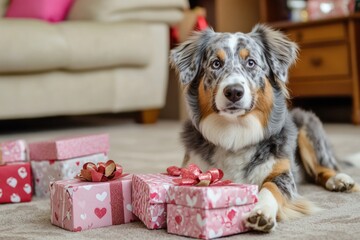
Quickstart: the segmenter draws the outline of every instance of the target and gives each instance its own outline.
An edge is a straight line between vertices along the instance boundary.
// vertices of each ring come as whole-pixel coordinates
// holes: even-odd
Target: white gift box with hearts
[[[105,154],[101,153],[88,156],[70,159],[64,160],[51,160],[35,161],[31,161],[31,165],[34,177],[35,193],[37,197],[50,197],[49,189],[49,185],[51,181],[64,180],[68,179],[72,179],[79,173],[83,166],[87,162],[91,162],[95,163],[102,162],[106,162],[108,157]]]
[[[15,140],[13,141],[9,141],[1,143],[0,144],[0,165],[7,164],[5,163],[23,162],[28,160],[28,154],[27,145],[25,141],[23,140]]]
[[[0,203],[13,203],[26,202],[31,201],[32,197],[32,183],[30,163],[26,162],[27,163],[11,163],[4,165],[0,166]]]
[[[118,179],[105,182],[84,182],[77,179],[56,181],[50,184],[51,197],[51,223],[62,228],[72,231],[81,231],[89,229],[121,224],[137,221],[137,218],[132,214],[131,183],[131,174]]]
[[[164,174],[134,174],[132,187],[133,201],[132,205],[134,214],[145,224],[148,229],[159,229],[166,228],[166,204],[168,197],[167,197],[169,186],[174,184],[173,179],[177,178]]]
[[[204,187],[196,186],[170,186],[168,190],[167,219],[167,231],[174,234],[204,239],[209,239],[245,232],[249,230],[245,225],[245,215],[252,210],[257,200],[258,187],[256,185],[234,184],[220,186],[208,186]]]

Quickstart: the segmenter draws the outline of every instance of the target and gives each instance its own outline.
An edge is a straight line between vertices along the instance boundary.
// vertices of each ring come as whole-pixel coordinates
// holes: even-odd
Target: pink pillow
[[[57,22],[61,21],[65,19],[72,4],[73,0],[11,0],[7,11],[5,16],[9,18],[33,18],[45,20],[51,22]]]

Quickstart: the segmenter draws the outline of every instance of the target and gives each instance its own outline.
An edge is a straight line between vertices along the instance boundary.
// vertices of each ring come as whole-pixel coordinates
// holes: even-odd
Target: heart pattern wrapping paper
[[[230,184],[223,186],[210,186],[206,187],[192,186],[169,186],[167,197],[167,231],[174,234],[204,239],[209,239],[245,232],[249,230],[245,225],[245,215],[253,209],[258,200],[257,196],[258,190],[258,186],[254,185],[240,184]]]
[[[51,223],[62,228],[72,231],[81,231],[89,229],[121,224],[137,221],[136,217],[132,212],[131,189],[131,174],[119,179],[106,182],[84,182],[77,179],[56,181],[50,184],[51,198]]]
[[[31,201],[33,191],[31,173],[30,163],[17,163],[0,166],[0,203],[13,203],[26,202]]]
[[[226,208],[212,209],[203,209],[181,206],[182,205],[167,204],[167,230],[169,233],[203,239],[211,239],[243,232],[250,231],[245,225],[245,220],[246,214],[252,210],[255,204],[250,204],[242,206],[235,206]]]
[[[164,174],[137,174],[133,176],[132,195],[133,193],[133,211],[136,216],[145,224],[148,229],[157,229],[166,228],[166,205],[167,193],[170,185],[173,185],[173,179],[177,178]]]
[[[83,157],[65,160],[58,161],[54,160],[31,161],[31,165],[33,172],[34,177],[35,193],[36,197],[46,197],[50,196],[49,191],[49,183],[52,181],[72,179],[79,173],[83,166],[87,162],[94,162],[92,163],[104,162],[107,160],[107,156],[102,153],[101,154],[97,154]]]

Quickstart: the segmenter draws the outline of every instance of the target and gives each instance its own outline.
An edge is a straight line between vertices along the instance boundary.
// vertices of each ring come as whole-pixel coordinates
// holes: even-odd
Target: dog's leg
[[[299,130],[298,139],[298,144],[300,156],[301,161],[306,172],[309,177],[316,183],[331,191],[350,191],[354,190],[355,183],[353,179],[348,175],[337,171],[339,169],[331,151],[324,149],[315,149],[313,142],[308,135],[306,128],[305,127]],[[325,141],[325,136],[324,136],[317,140],[318,145],[323,148],[327,148],[327,144],[321,144],[321,141]],[[325,151],[327,154],[326,156],[321,153]]]
[[[255,207],[250,213],[246,221],[247,226],[259,231],[268,232],[275,228],[277,220],[293,218],[299,217],[305,214],[310,214],[315,208],[305,199],[300,197],[297,193],[295,182],[292,174],[290,170],[290,161],[286,159],[282,160],[277,160],[273,167],[272,171],[263,182],[259,195],[259,201]]]

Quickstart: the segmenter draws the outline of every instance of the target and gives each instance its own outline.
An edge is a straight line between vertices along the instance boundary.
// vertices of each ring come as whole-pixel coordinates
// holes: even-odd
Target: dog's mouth
[[[253,110],[253,109],[255,105],[255,99],[253,96],[251,103],[249,107],[245,108],[239,104],[232,104],[221,110],[220,111],[220,112],[232,115],[241,116],[246,114]]]

